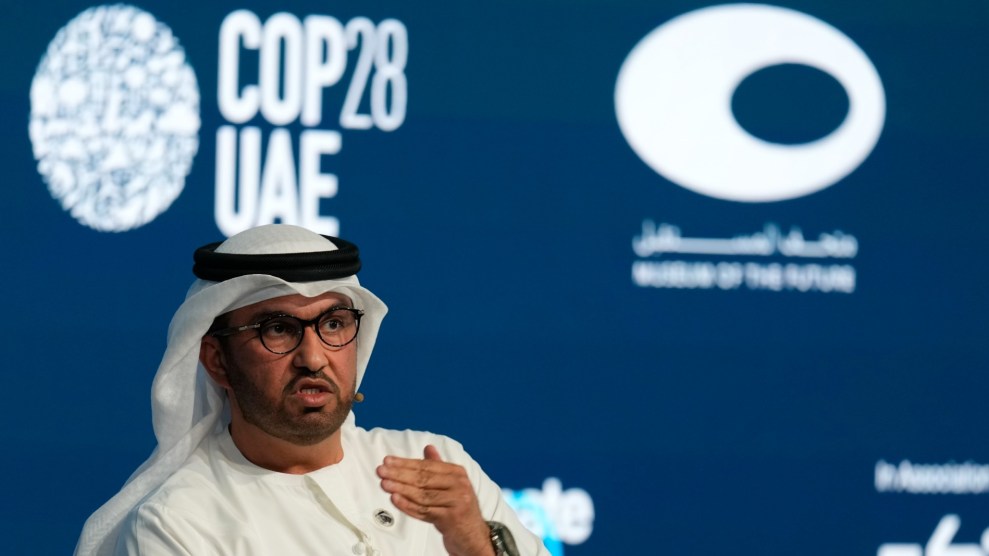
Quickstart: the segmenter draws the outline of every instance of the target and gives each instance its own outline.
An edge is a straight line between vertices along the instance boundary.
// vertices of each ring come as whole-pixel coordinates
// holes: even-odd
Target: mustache
[[[284,393],[289,394],[297,390],[298,383],[303,380],[317,380],[326,382],[329,386],[331,391],[335,393],[339,393],[340,389],[338,384],[322,371],[315,372],[303,372],[298,374],[283,390]]]

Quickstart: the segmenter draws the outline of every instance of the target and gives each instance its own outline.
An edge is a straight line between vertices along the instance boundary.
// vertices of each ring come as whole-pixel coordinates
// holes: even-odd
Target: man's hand
[[[377,468],[383,490],[391,494],[391,501],[401,511],[417,519],[433,524],[442,535],[445,547],[451,556],[493,556],[494,552],[490,539],[488,526],[482,516],[475,493],[464,468],[455,464],[444,462],[435,446],[427,445],[424,450],[424,459],[409,459],[392,456],[385,457],[383,464]]]

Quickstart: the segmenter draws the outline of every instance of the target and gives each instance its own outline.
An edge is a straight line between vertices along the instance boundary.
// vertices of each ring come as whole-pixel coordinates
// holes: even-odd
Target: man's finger
[[[423,452],[425,460],[439,461],[443,461],[437,448],[433,445],[426,445]]]
[[[381,489],[390,494],[398,494],[411,501],[422,506],[442,508],[445,507],[453,507],[462,502],[461,497],[455,492],[448,490],[421,489],[413,486],[385,479],[381,483]]]
[[[430,512],[428,507],[424,505],[416,503],[400,493],[392,493],[391,500],[395,507],[404,513],[414,518],[424,521],[429,521]]]
[[[421,468],[436,469],[445,467],[447,463],[441,460],[440,461],[425,459],[406,458],[395,456],[386,456],[383,461],[383,465],[398,468]]]
[[[390,479],[402,483],[415,486],[419,488],[440,489],[447,489],[455,485],[462,475],[466,477],[465,473],[456,468],[442,469],[432,469],[424,467],[407,468],[382,465],[377,470],[377,475],[383,479]]]

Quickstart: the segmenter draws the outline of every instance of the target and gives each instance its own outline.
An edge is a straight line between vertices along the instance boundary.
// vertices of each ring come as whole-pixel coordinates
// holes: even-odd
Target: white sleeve
[[[478,463],[470,457],[459,443],[444,436],[444,441],[440,454],[449,457],[451,461],[464,467],[475,490],[483,517],[488,521],[494,521],[504,524],[512,533],[518,547],[520,556],[551,556],[541,540],[524,526],[520,521],[515,512],[504,499],[501,489],[481,468]]]
[[[146,556],[196,555],[216,553],[216,546],[210,547],[204,536],[201,522],[197,524],[197,520],[185,518],[163,506],[152,504],[143,504],[131,513],[125,521],[118,539],[115,554],[119,556],[141,555]]]

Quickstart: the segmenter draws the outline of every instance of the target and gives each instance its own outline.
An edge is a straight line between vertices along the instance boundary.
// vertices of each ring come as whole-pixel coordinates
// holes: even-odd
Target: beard
[[[285,398],[274,400],[267,395],[239,369],[231,366],[227,374],[231,389],[245,421],[257,427],[269,435],[297,445],[307,446],[316,444],[324,440],[337,431],[346,419],[352,408],[353,396],[346,396],[341,390],[338,385],[322,372],[300,375],[284,388],[283,393],[287,396],[293,391],[296,380],[303,378],[315,378],[324,380],[331,384],[335,392],[336,402],[331,409],[313,407],[294,414],[285,406]]]

